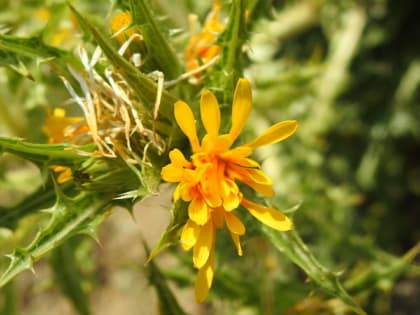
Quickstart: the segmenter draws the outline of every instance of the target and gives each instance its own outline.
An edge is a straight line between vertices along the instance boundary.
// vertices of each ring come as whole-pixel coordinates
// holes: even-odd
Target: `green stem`
[[[10,208],[6,208],[0,207],[0,227],[15,228],[19,220],[28,215],[35,212],[52,206],[56,200],[56,192],[52,189],[53,187],[52,183],[51,183],[41,187],[22,201],[17,205]],[[60,186],[64,193],[67,193],[75,188],[73,183],[67,183]]]
[[[345,303],[356,313],[362,315],[367,315],[345,290],[335,274],[320,264],[320,263],[302,240],[296,231],[282,232],[275,231],[267,227],[263,226],[262,230],[263,232],[277,249],[283,253],[304,271],[320,289],[327,293],[340,298]]]
[[[223,87],[223,104],[231,104],[233,92],[237,81],[242,75],[243,71],[242,57],[242,47],[246,37],[245,26],[245,4],[243,0],[233,0],[231,10],[229,16],[229,22],[224,33],[221,37],[223,44],[222,58],[223,74],[225,75]]]
[[[16,299],[15,286],[13,282],[11,282],[3,288],[3,306],[1,310],[0,311],[0,315],[16,315]]]
[[[52,254],[50,260],[53,271],[58,284],[63,292],[70,300],[78,311],[80,315],[90,315],[88,300],[81,284],[82,280],[75,256],[74,251],[76,247],[71,245],[73,245],[71,241],[67,241],[61,246],[55,249]]]

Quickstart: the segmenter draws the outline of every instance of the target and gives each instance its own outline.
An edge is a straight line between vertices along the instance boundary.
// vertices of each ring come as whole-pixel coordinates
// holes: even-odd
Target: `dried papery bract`
[[[108,157],[123,156],[131,163],[136,163],[137,157],[141,156],[145,157],[144,152],[134,151],[139,145],[134,146],[132,142],[144,142],[155,147],[161,153],[164,149],[164,142],[154,130],[148,128],[142,123],[142,119],[157,119],[145,113],[142,104],[135,96],[134,92],[124,78],[111,67],[105,68],[103,76],[98,73],[94,66],[101,60],[101,51],[98,47],[89,61],[87,53],[81,46],[78,51],[85,71],[80,74],[69,66],[69,71],[77,82],[83,95],[78,94],[66,78],[62,77],[63,82],[74,100],[83,111],[86,123],[90,131],[84,135],[85,139],[78,140],[87,142],[89,138],[98,146],[97,154]],[[156,99],[156,107],[159,103],[159,93]],[[149,122],[148,125],[152,126],[154,124]]]

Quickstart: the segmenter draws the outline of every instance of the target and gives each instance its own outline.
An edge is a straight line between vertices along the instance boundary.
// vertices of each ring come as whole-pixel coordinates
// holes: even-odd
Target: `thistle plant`
[[[340,121],[345,115],[334,106],[345,88],[351,60],[356,56],[363,29],[370,26],[366,10],[357,0],[346,5],[331,1],[292,1],[284,7],[265,1],[214,1],[198,4],[182,1],[174,5],[167,1],[126,0],[95,5],[79,2],[37,3],[34,18],[42,26],[36,31],[15,16],[12,4],[5,5],[5,16],[16,18],[13,27],[0,14],[0,64],[11,93],[0,92],[0,108],[4,123],[0,130],[0,178],[6,188],[0,200],[14,199],[0,205],[0,251],[8,258],[1,262],[0,287],[5,288],[3,314],[15,315],[12,283],[25,270],[37,271],[37,260],[47,261],[54,272],[55,282],[80,314],[92,314],[80,269],[90,258],[79,259],[76,254],[87,243],[102,242],[99,233],[103,224],[118,206],[131,212],[148,197],[162,195],[171,189],[171,203],[165,205],[171,221],[156,243],[127,239],[127,246],[143,246],[148,258],[134,263],[146,273],[157,293],[159,313],[164,314],[186,314],[185,306],[178,302],[180,287],[195,288],[187,304],[206,304],[216,313],[231,313],[238,307],[253,314],[333,314],[365,314],[379,311],[370,304],[377,288],[389,293],[399,275],[413,279],[420,271],[411,263],[420,249],[417,244],[400,257],[388,253],[373,241],[375,235],[361,232],[371,216],[357,221],[358,213],[374,185],[365,172],[375,173],[371,155],[381,145],[373,138],[354,173],[349,152],[327,148],[334,135],[350,135],[356,131]],[[303,53],[286,46],[284,55],[279,54],[279,44],[316,25],[325,33],[328,53],[319,58],[314,47],[309,59],[295,66],[287,53]],[[13,162],[35,179],[35,187],[21,187],[15,196],[6,175]],[[14,109],[7,104],[15,91],[15,84],[25,96],[21,105]],[[36,221],[36,232],[29,244],[18,239],[23,236],[31,238],[30,228],[23,223],[30,218]],[[175,258],[177,267],[169,267],[156,261],[163,252]],[[26,171],[22,160],[34,164],[40,172]],[[400,93],[410,99],[414,92],[403,84]],[[19,111],[26,122],[15,118],[11,111]],[[172,9],[180,14],[176,19],[169,13]],[[327,21],[339,26],[332,31]],[[226,310],[219,306],[220,301],[226,302]],[[41,88],[40,96],[30,91]],[[224,246],[230,238],[234,246]]]

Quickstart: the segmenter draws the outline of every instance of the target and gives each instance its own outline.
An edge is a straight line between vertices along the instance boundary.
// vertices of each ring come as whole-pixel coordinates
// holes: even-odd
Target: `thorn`
[[[17,258],[14,254],[8,254],[4,255],[6,258],[10,259],[11,263],[12,262]]]

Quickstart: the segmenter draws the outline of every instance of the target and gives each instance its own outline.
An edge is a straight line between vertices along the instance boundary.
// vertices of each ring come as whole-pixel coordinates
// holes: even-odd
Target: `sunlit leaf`
[[[3,273],[0,278],[0,287],[2,287],[24,270],[33,269],[34,263],[72,236],[79,234],[88,234],[95,237],[96,228],[105,216],[105,212],[110,205],[110,201],[104,198],[100,198],[92,194],[84,193],[80,193],[76,198],[69,198],[65,196],[57,189],[57,199],[55,205],[49,209],[51,216],[48,226],[42,227],[30,245],[24,248],[16,249],[15,252],[8,256],[10,260],[9,266]]]
[[[187,220],[187,208],[188,204],[182,201],[178,201],[171,210],[171,218],[170,222],[168,226],[161,236],[161,237],[157,245],[154,247],[149,256],[148,261],[150,261],[154,258],[161,252],[165,249],[171,246],[179,244],[179,240],[182,227],[184,226]]]
[[[138,27],[146,45],[150,57],[158,67],[158,70],[162,71],[168,79],[174,79],[181,74],[181,68],[179,60],[170,44],[158,26],[158,22],[151,9],[147,1],[143,0],[130,0],[130,5],[133,18],[133,24]]]
[[[284,232],[280,233],[263,225],[262,230],[263,234],[269,239],[276,248],[284,254],[303,270],[313,282],[318,287],[327,293],[338,297],[358,314],[366,314],[363,310],[351,297],[346,291],[340,282],[337,275],[323,266],[315,257],[301,239],[299,235],[296,231]]]

